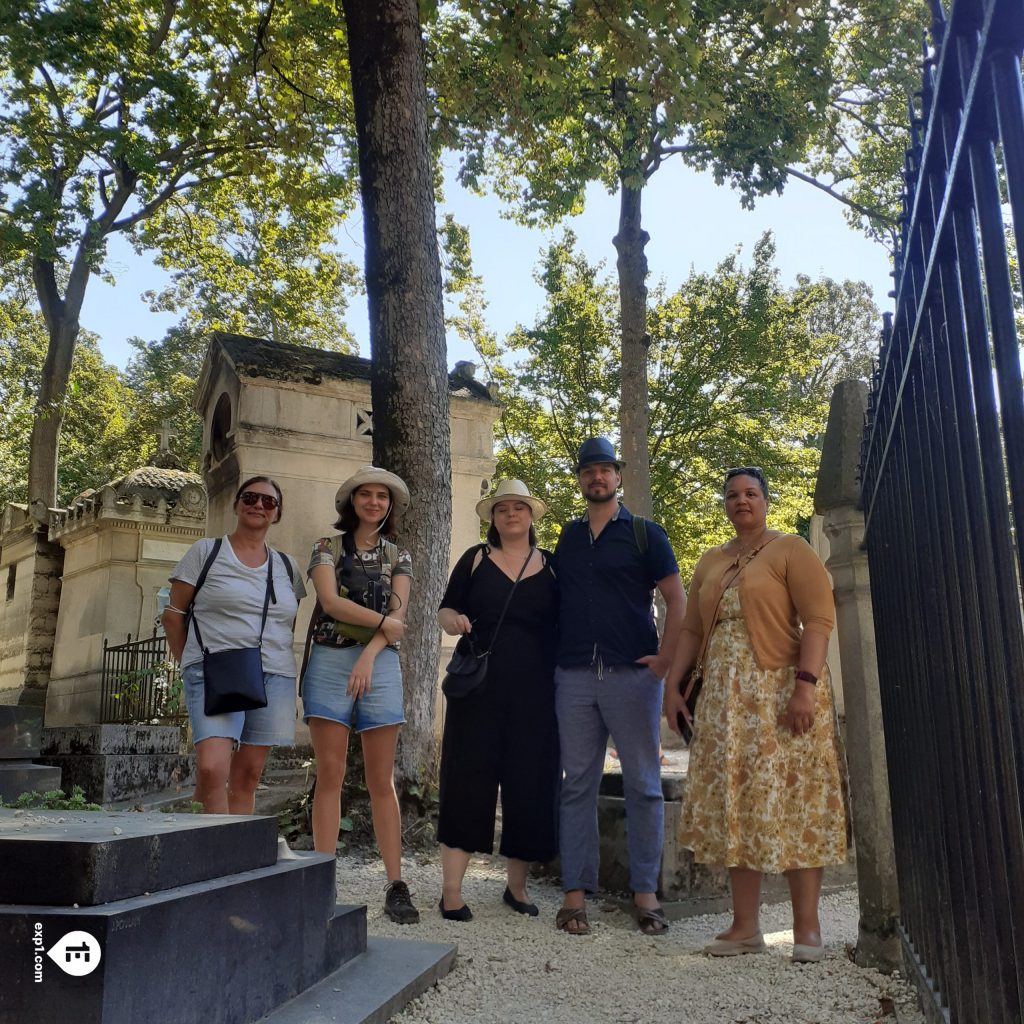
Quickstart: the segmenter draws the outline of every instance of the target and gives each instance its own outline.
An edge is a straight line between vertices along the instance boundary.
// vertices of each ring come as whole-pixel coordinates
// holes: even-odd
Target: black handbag
[[[187,611],[203,656],[204,692],[204,710],[207,717],[266,707],[268,703],[262,661],[262,640],[271,599],[276,600],[273,584],[273,552],[268,548],[267,582],[263,606],[259,638],[256,648],[234,648],[212,653],[204,646],[195,613],[195,598],[220,550],[222,539],[218,538],[200,574]]]
[[[484,653],[477,653],[472,637],[465,633],[446,668],[446,674],[442,682],[442,691],[448,699],[457,699],[466,697],[480,687],[487,675],[489,657],[495,643],[513,594],[535,550],[532,546],[508,594],[497,624],[491,638],[490,648]]]

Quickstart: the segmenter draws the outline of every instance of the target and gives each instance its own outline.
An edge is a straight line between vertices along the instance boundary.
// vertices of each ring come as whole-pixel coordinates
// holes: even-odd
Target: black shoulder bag
[[[273,577],[273,551],[268,547],[267,582],[263,606],[259,638],[256,648],[234,648],[216,652],[209,651],[203,643],[195,614],[195,598],[205,581],[209,571],[220,550],[222,539],[218,538],[200,573],[187,611],[203,656],[204,690],[204,710],[207,717],[266,707],[268,703],[262,663],[262,639],[267,619],[270,600],[274,596]]]
[[[483,682],[487,675],[489,656],[493,649],[514,592],[535,550],[532,546],[510,590],[491,638],[491,643],[487,652],[477,653],[471,634],[464,634],[449,663],[446,668],[446,674],[442,682],[442,691],[447,698],[454,699],[466,697],[477,689]],[[463,644],[465,640],[465,648],[459,649]]]

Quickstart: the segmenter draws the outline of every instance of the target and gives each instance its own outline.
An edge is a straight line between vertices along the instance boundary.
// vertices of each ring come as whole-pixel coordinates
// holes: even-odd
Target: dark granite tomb
[[[59,767],[35,764],[32,759],[39,756],[42,727],[42,711],[38,708],[30,708],[17,705],[0,705],[0,802],[13,803],[22,793],[35,791],[40,793],[59,789],[61,784],[61,772]]]
[[[337,1000],[351,1002],[363,977],[380,986],[381,970],[337,972],[366,953],[366,908],[335,905],[335,858],[320,854],[289,852],[279,859],[275,819],[263,817],[9,811],[0,814],[0,886],[0,957],[5,981],[0,986],[0,1024],[66,1024],[252,1024],[329,977]],[[378,992],[360,994],[365,1002],[395,1007],[396,992],[407,1002],[449,969],[454,947],[431,947],[405,959],[389,953],[385,965],[394,982]]]

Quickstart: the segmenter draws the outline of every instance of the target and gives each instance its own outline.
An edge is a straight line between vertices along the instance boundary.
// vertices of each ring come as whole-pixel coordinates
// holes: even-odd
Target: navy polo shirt
[[[605,665],[625,664],[658,652],[659,642],[653,614],[653,591],[657,582],[680,571],[664,529],[647,520],[648,551],[642,556],[635,539],[632,514],[621,503],[616,515],[592,541],[587,517],[569,522],[563,528],[554,554],[560,593],[560,619],[557,664],[563,668],[587,666],[599,662]]]

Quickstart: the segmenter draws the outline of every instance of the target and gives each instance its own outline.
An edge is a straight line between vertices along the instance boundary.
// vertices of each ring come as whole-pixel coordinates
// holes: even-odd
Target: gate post
[[[860,381],[846,380],[838,383],[833,393],[815,495],[815,510],[824,517],[824,528],[831,548],[826,566],[833,580],[843,685],[860,914],[856,964],[889,972],[902,966],[897,926],[899,905],[884,736],[867,557],[864,547],[864,515],[858,507],[860,492],[858,477],[862,431],[867,404],[867,385]]]

